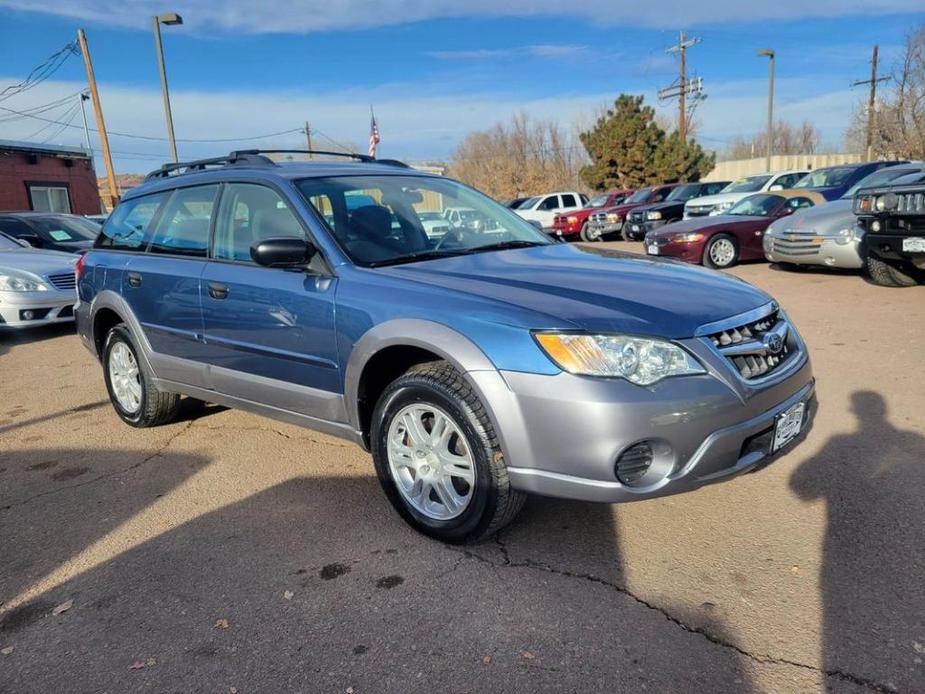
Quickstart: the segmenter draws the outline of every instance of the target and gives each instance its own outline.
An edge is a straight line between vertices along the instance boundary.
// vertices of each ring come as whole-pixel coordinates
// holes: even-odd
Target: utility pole
[[[93,156],[93,152],[84,102],[90,99],[89,94],[85,91],[81,91],[78,97],[82,116],[85,135],[86,147],[92,159]]]
[[[686,66],[686,49],[700,43],[702,39],[696,37],[686,38],[683,30],[679,35],[678,43],[665,49],[666,53],[679,53],[680,61],[679,77],[676,83],[662,89],[658,93],[658,99],[663,100],[677,97],[679,101],[679,110],[678,129],[680,138],[684,143],[687,138],[687,104],[686,99],[689,94],[693,98],[704,98],[702,94],[703,88],[703,78],[688,80]]]
[[[311,133],[308,120],[304,121],[304,132],[306,139],[306,147],[309,152],[309,159],[313,159],[313,154],[311,154],[312,148]]]
[[[889,80],[889,77],[877,77],[878,65],[878,59],[879,45],[874,45],[872,50],[871,67],[871,78],[868,80],[858,80],[853,82],[853,86],[858,86],[868,84],[870,88],[868,103],[868,120],[866,136],[866,161],[872,161],[873,157],[873,140],[876,123],[876,89],[877,83]]]
[[[98,91],[87,42],[85,34],[83,29],[78,29],[78,42],[83,56],[88,83],[93,102],[97,127],[100,139],[103,159],[106,170],[109,189],[109,201],[112,208],[118,203],[118,195],[107,133]]]
[[[775,64],[775,51],[769,48],[764,48],[757,51],[759,57],[769,57],[769,84],[768,99],[767,124],[766,171],[771,172],[771,162],[773,146],[773,108],[774,86]]]

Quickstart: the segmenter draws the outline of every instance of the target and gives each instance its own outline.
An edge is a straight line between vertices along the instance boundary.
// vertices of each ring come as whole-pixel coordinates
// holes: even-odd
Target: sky
[[[350,146],[365,150],[372,104],[382,137],[378,156],[418,161],[447,160],[468,132],[491,127],[522,111],[538,119],[554,119],[569,131],[588,124],[622,92],[641,94],[667,116],[676,114],[672,103],[659,104],[655,92],[677,78],[677,57],[664,49],[677,41],[679,30],[703,40],[688,50],[689,73],[703,78],[707,98],[697,107],[698,138],[705,147],[721,151],[732,138],[760,133],[766,120],[768,60],[755,56],[758,47],[776,50],[775,116],[795,122],[814,121],[828,147],[839,148],[852,111],[866,96],[865,88],[851,87],[852,80],[869,78],[871,47],[879,43],[881,62],[887,69],[900,57],[905,33],[925,20],[922,0],[849,0],[779,1],[673,0],[645,3],[622,0],[586,0],[579,5],[558,0],[327,0],[224,0],[0,0],[0,90],[23,79],[32,69],[75,38],[77,27],[86,29],[108,130],[117,172],[147,172],[167,160],[166,130],[151,25],[154,12],[177,11],[185,24],[161,28],[180,159],[214,156],[242,147],[303,147],[305,120],[309,121],[315,148]],[[0,98],[0,139],[25,139],[70,145],[85,143],[76,94],[87,87],[81,56],[73,54],[47,79],[25,93]],[[61,104],[38,115],[70,127],[14,113],[57,101]]]

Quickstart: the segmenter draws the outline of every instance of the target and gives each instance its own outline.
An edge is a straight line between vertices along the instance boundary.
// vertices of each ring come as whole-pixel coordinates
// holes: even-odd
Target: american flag
[[[369,139],[368,148],[368,156],[375,158],[378,144],[380,141],[380,134],[373,111],[371,106],[371,118]]]

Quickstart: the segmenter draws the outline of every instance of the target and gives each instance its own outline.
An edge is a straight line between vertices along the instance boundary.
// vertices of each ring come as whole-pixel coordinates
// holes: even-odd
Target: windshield
[[[325,222],[333,237],[348,256],[358,265],[377,266],[425,260],[431,258],[480,252],[498,248],[552,244],[547,236],[504,206],[474,190],[450,179],[431,176],[385,175],[381,176],[343,176],[303,179],[296,182],[297,187]],[[427,236],[421,215],[439,209],[447,220],[450,231],[436,239]],[[368,196],[373,203],[350,210],[344,200],[355,193]]]
[[[686,201],[698,196],[701,188],[700,184],[686,184],[678,187],[672,190],[670,194],[667,196],[666,201]]]
[[[760,190],[770,179],[770,175],[761,175],[757,176],[752,176],[736,180],[729,184],[722,192],[727,193],[754,192]]]
[[[862,179],[848,190],[842,197],[842,199],[851,199],[859,189],[866,187],[881,185],[907,175],[921,172],[922,168],[913,168],[898,166],[885,168],[872,173]]]
[[[770,215],[778,206],[782,200],[781,196],[769,194],[759,194],[746,197],[728,210],[726,214],[731,215],[754,216],[760,216],[765,217]]]
[[[607,204],[607,203],[610,198],[610,194],[603,194],[592,197],[586,205],[587,208],[593,208],[602,207]],[[614,196],[614,204],[618,204],[617,203],[619,196]]]
[[[526,210],[534,207],[538,203],[542,196],[538,196],[529,198],[516,207],[516,209]]]
[[[24,246],[12,238],[1,232],[0,233],[0,251],[15,250],[23,250]]]
[[[801,179],[793,188],[804,188],[831,187],[840,185],[846,181],[855,170],[853,167],[836,167],[820,169],[809,173]]]
[[[644,202],[648,198],[651,193],[653,189],[651,188],[644,188],[636,191],[633,195],[628,198],[625,202],[629,203],[633,203]]]
[[[89,221],[80,218],[56,217],[42,217],[29,220],[43,239],[59,242],[92,241],[96,238],[100,230],[99,226]]]

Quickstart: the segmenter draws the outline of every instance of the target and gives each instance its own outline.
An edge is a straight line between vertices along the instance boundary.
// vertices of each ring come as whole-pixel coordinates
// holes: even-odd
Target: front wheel
[[[874,283],[881,286],[894,287],[908,287],[915,286],[917,282],[916,278],[912,275],[893,265],[868,254],[866,261],[868,274]]]
[[[525,495],[511,488],[499,443],[484,406],[467,381],[447,362],[433,362],[413,367],[387,387],[376,406],[372,419],[371,445],[376,471],[387,497],[403,519],[418,531],[446,542],[459,543],[477,541],[493,534],[512,520],[523,504]]]
[[[722,269],[734,266],[738,258],[738,246],[734,237],[727,234],[718,234],[709,239],[704,250],[703,260],[703,264],[714,269]]]
[[[580,237],[583,242],[597,242],[602,240],[602,236],[598,229],[591,227],[588,223],[584,223],[580,231]]]

